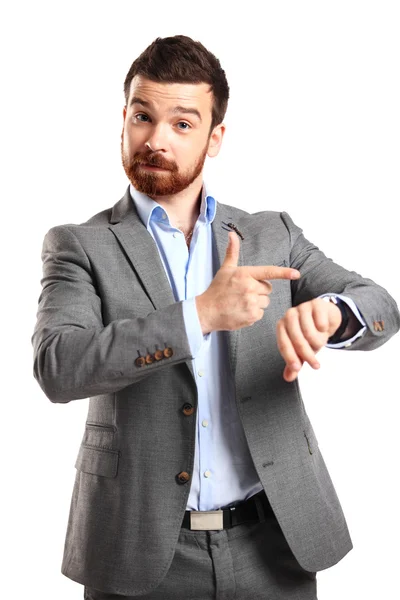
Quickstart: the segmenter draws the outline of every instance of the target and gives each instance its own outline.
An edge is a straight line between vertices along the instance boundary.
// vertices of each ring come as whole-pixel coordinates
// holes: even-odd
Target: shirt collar
[[[131,198],[135,205],[140,218],[148,230],[149,228],[150,221],[161,221],[170,224],[169,216],[166,209],[154,200],[136,189],[131,183],[129,189]],[[203,181],[199,220],[208,224],[214,220],[216,211],[216,202],[214,198],[211,194],[208,186]],[[163,219],[163,215],[166,215],[167,219]]]

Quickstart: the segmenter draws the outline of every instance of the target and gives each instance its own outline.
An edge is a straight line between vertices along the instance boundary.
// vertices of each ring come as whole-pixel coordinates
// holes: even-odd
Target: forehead
[[[138,97],[150,103],[155,108],[166,108],[178,104],[182,106],[192,107],[196,106],[203,115],[211,111],[213,96],[208,83],[190,84],[192,83],[176,83],[154,82],[140,75],[136,75],[131,82],[128,103],[129,107],[132,97]]]

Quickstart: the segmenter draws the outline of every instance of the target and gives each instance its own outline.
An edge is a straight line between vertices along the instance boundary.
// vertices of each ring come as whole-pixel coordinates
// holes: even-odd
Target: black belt
[[[233,506],[219,509],[214,511],[186,511],[182,523],[183,528],[194,530],[214,530],[227,529],[246,522],[263,522],[268,515],[274,515],[273,511],[264,490]]]

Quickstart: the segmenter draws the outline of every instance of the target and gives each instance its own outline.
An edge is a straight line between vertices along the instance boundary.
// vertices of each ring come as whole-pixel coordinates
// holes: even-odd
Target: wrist
[[[338,298],[331,296],[333,297],[329,297],[329,303],[333,311],[334,306],[335,308],[335,318],[332,331],[330,332],[330,336],[327,343],[338,343],[342,338],[347,329],[349,322],[349,314],[346,308],[346,303],[342,301]]]

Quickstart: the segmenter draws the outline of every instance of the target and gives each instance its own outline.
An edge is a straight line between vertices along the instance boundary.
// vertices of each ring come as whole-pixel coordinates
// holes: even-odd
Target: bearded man
[[[381,286],[332,262],[305,237],[286,212],[263,211],[255,214],[218,202],[203,179],[204,160],[218,155],[224,136],[229,87],[219,60],[199,42],[182,35],[157,39],[133,62],[125,81],[125,105],[123,111],[122,162],[130,184],[120,201],[83,223],[55,226],[46,234],[43,246],[43,283],[34,335],[34,375],[48,398],[59,404],[90,397],[87,419],[75,465],[76,470],[61,573],[84,586],[85,600],[162,599],[314,600],[317,596],[316,573],[339,562],[353,547],[347,524],[302,399],[297,378],[304,361],[319,369],[317,353],[324,346],[348,351],[377,349],[399,330],[400,316],[395,302]]]

